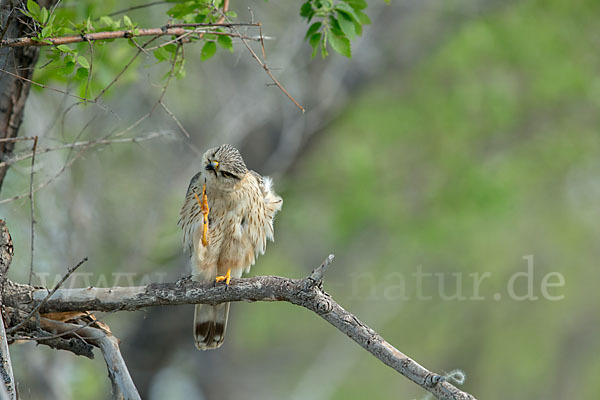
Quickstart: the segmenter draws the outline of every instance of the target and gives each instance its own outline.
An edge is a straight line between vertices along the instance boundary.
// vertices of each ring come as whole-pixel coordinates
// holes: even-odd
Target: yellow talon
[[[217,276],[215,279],[216,282],[220,282],[225,281],[226,285],[229,285],[231,278],[231,268],[229,268],[224,276]]]
[[[209,223],[208,218],[209,210],[207,197],[206,192],[206,186],[204,183],[202,191],[202,200],[198,195],[198,194],[194,192],[194,196],[195,196],[198,203],[201,208],[201,211],[203,215],[203,226],[202,243],[205,248],[208,244],[208,227]]]

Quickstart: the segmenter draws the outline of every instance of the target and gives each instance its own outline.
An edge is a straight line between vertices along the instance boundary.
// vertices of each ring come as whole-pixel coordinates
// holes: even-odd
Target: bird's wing
[[[184,249],[188,249],[192,253],[194,249],[194,234],[196,230],[202,223],[202,218],[201,209],[197,203],[197,200],[194,194],[198,192],[199,182],[201,176],[201,172],[199,172],[193,176],[188,187],[184,204],[180,212],[180,218],[177,225],[182,228],[184,233],[183,238]]]

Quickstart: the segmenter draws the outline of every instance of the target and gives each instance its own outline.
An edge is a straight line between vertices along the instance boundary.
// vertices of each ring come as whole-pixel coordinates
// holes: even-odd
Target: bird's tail
[[[216,305],[206,305],[198,304],[195,306],[194,325],[194,340],[196,347],[200,350],[216,349],[222,345],[227,325],[230,303],[224,303]]]

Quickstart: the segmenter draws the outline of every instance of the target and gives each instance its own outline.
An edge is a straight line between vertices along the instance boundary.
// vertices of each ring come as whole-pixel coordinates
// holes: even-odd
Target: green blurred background
[[[304,277],[330,253],[337,255],[324,284],[337,301],[405,353],[436,373],[463,370],[467,379],[462,388],[481,399],[594,399],[600,396],[599,290],[600,228],[600,42],[598,1],[393,1],[389,7],[372,1],[367,12],[373,20],[349,61],[338,56],[310,61],[310,49],[300,41],[305,28],[296,15],[298,6],[253,2],[233,5],[240,15],[249,4],[275,39],[267,47],[285,86],[310,110],[302,117],[277,89],[264,87],[266,79],[238,45],[236,52],[202,64],[188,61],[188,75],[171,88],[166,101],[194,137],[186,142],[166,114],[157,116],[136,132],[172,131],[174,138],[93,149],[37,197],[36,269],[55,275],[87,254],[91,260],[82,267],[94,285],[101,274],[136,272],[134,279],[174,280],[189,273],[176,220],[189,179],[198,168],[198,156],[191,149],[229,141],[240,148],[250,167],[272,176],[285,204],[276,221],[276,238],[250,274]],[[216,352],[195,352],[191,335],[192,307],[176,307],[110,315],[105,320],[122,341],[122,350],[143,398],[270,399],[422,399],[427,393],[374,358],[311,312],[284,303],[234,304],[225,346]],[[109,383],[101,356],[94,361],[28,344],[10,346],[22,398],[108,399]],[[71,112],[66,127],[47,130],[48,138],[69,142],[94,117],[83,137],[92,138],[132,124],[157,96],[160,71],[147,59],[109,100],[123,119],[101,118],[103,112],[90,107]],[[26,282],[29,259],[29,205],[23,201],[0,206],[14,239],[16,254],[10,277]],[[44,128],[54,117],[61,98],[53,93],[37,92],[31,97],[22,136]],[[533,256],[533,301],[510,297],[507,285],[516,272],[526,272],[528,255]],[[27,190],[28,162],[12,169],[4,185],[2,199]],[[54,174],[68,155],[54,153],[45,158],[37,179]],[[547,289],[553,301],[542,293],[542,281],[549,272],[562,275],[565,284]],[[485,275],[476,301],[471,274]],[[515,279],[516,294],[528,292],[526,278]],[[465,299],[444,299],[457,293],[457,279]],[[416,282],[418,272],[438,274]],[[140,16],[152,21],[161,13]],[[298,53],[283,52],[293,46]]]

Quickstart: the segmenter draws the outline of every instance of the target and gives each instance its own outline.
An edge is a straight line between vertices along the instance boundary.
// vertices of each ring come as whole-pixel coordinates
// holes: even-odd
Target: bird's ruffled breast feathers
[[[281,209],[283,201],[281,197],[274,192],[272,179],[269,177],[263,177],[254,171],[251,171],[252,175],[256,178],[260,188],[264,204],[264,213],[265,211],[264,226],[265,238],[269,240],[273,241],[273,222],[276,215]],[[261,253],[263,253],[266,243],[262,246]]]
[[[283,201],[282,198],[273,191],[273,184],[271,178],[265,176],[262,180],[261,188],[263,192],[264,199],[266,211],[268,217],[270,230],[269,228],[268,239],[273,241],[273,221],[277,213],[281,210]]]

